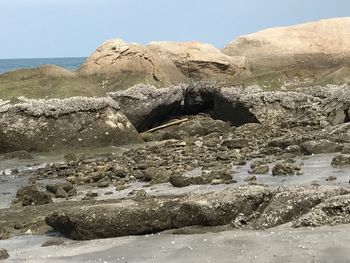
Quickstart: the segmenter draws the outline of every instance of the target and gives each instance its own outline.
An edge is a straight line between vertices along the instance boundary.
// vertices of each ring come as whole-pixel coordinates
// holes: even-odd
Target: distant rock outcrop
[[[245,57],[231,57],[220,52],[220,50],[209,44],[197,42],[151,42],[148,46],[150,49],[155,51],[163,57],[167,57],[171,59],[182,73],[189,78],[193,80],[227,80],[235,78],[245,67]]]
[[[344,18],[329,19],[287,27],[280,27],[268,29],[249,35],[242,36],[228,44],[222,51],[225,54],[235,57],[244,57],[246,61],[251,77],[260,81],[265,80],[266,84],[270,84],[290,86],[294,86],[317,83],[324,84],[337,82],[339,84],[350,81],[350,17]]]
[[[20,96],[24,96],[28,98],[63,98],[75,96],[102,96],[106,92],[100,89],[88,79],[83,77],[78,76],[75,72],[53,65],[46,65],[37,68],[21,69],[0,74],[0,98],[7,99],[15,98]]]
[[[119,110],[118,104],[113,100],[109,98],[100,99],[79,97],[75,97],[67,99],[37,100],[23,99],[18,103],[13,105],[9,103],[5,103],[0,106],[0,152],[6,152],[18,150],[39,151],[45,151],[60,148],[67,148],[94,147],[116,145],[122,145],[140,142],[142,141],[137,131],[124,115]]]

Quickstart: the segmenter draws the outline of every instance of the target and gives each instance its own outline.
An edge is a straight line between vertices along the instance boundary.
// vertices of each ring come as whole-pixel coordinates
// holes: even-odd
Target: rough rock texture
[[[211,45],[197,42],[151,42],[148,47],[158,53],[163,57],[170,58],[181,72],[186,76],[192,80],[209,80],[211,79],[228,81],[238,75],[245,68],[245,61],[244,57],[231,57],[220,52],[220,50]]]
[[[323,201],[333,196],[348,194],[349,190],[333,187],[292,187],[273,190],[260,186],[248,186],[210,193],[184,196],[127,200],[106,204],[89,205],[63,211],[55,211],[46,218],[46,222],[55,229],[74,239],[85,239],[104,238],[128,235],[153,233],[162,230],[196,225],[207,226],[231,225],[235,227],[249,226],[258,229],[271,227],[295,220]]]
[[[221,52],[234,57],[244,57],[252,78],[269,87],[296,86],[311,84],[318,81],[325,82],[335,82],[341,84],[349,81],[350,63],[350,17],[329,19],[293,26],[272,28],[248,35],[242,36],[232,42],[225,47]]]
[[[324,202],[313,208],[306,214],[294,222],[293,226],[296,227],[306,227],[304,226],[315,227],[326,225],[346,224],[350,223],[350,195],[345,195],[341,196],[336,196],[328,199]]]
[[[184,90],[186,89],[186,86],[175,86],[167,88],[159,89],[154,86],[140,84],[126,90],[107,94],[116,101],[117,101],[122,111],[130,121],[139,131],[143,131],[153,126],[158,123],[160,123],[168,118],[172,115],[178,115],[181,111]]]
[[[320,103],[320,99],[304,93],[296,92],[263,92],[258,86],[253,86],[251,87],[237,87],[216,89],[214,95],[214,117],[228,121],[231,121],[236,127],[245,123],[251,123],[256,122],[272,126],[277,124],[280,125],[284,122],[288,125],[290,125],[287,120],[292,119],[294,123],[292,123],[293,126],[295,122],[308,122],[308,123],[317,122],[316,115],[314,111],[314,106]]]
[[[38,189],[35,185],[28,185],[30,186],[25,186],[21,188],[17,191],[16,198],[13,203],[19,203],[24,206],[37,205],[41,205],[51,203],[53,202],[50,195],[47,193]]]
[[[4,260],[8,258],[9,258],[9,254],[8,254],[7,250],[6,250],[2,248],[0,248],[0,260]]]
[[[0,107],[0,143],[2,151],[29,150],[47,150],[56,148],[97,146],[118,145],[128,144],[142,141],[139,135],[133,126],[123,114],[119,111],[119,107],[116,102],[109,98],[101,99],[75,97],[70,99],[33,100],[21,98],[21,102],[13,105],[9,103],[5,104]]]
[[[107,41],[100,46],[85,62],[78,71],[78,74],[82,76],[91,76],[98,81],[100,87],[108,91],[119,89],[124,89],[140,83],[146,83],[161,86],[172,84],[177,84],[188,80],[177,68],[169,58],[161,56],[156,52],[152,51],[148,47],[133,43],[130,44],[118,39]]]

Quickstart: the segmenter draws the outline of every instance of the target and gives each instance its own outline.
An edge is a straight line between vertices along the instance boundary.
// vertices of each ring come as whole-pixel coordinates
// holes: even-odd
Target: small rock
[[[55,195],[56,198],[65,198],[67,196],[67,192],[61,187],[59,187],[56,192]]]
[[[332,181],[337,180],[337,177],[333,176],[330,176],[326,178],[326,181]]]
[[[137,191],[136,195],[139,197],[146,197],[147,194],[145,190],[141,189],[142,190]]]
[[[248,176],[243,180],[247,182],[256,181],[257,179],[255,175],[250,175]]]
[[[25,186],[21,188],[17,191],[16,197],[16,201],[17,201],[21,202],[23,206],[36,205],[41,205],[51,203],[53,202],[51,198],[50,194],[47,193],[43,191],[38,190],[36,186],[37,185],[28,185],[30,186]]]
[[[340,154],[336,156],[332,159],[331,165],[334,167],[341,167],[350,166],[350,155]]]
[[[280,162],[275,165],[272,170],[272,174],[273,176],[288,175],[294,175],[297,167],[296,165],[290,162],[286,161],[282,162]]]
[[[9,255],[6,249],[0,248],[0,260],[4,260],[10,257],[9,256]]]
[[[105,188],[109,186],[109,181],[107,180],[101,180],[103,181],[99,181],[97,185],[99,188]]]
[[[41,246],[41,247],[45,247],[54,246],[64,245],[65,243],[64,239],[60,238],[53,238],[51,239],[50,239],[44,242]]]
[[[93,198],[98,196],[98,194],[99,193],[90,191],[86,193],[86,197],[90,197]]]

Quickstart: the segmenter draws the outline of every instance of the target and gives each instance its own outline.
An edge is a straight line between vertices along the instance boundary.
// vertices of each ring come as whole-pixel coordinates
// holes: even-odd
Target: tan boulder
[[[197,42],[151,42],[148,46],[148,48],[158,53],[163,57],[167,57],[171,59],[182,73],[188,77],[195,80],[209,80],[207,79],[223,80],[232,79],[244,69],[245,65],[245,57],[231,57],[220,52],[220,50],[209,44]]]
[[[300,85],[305,84],[316,84],[315,80],[320,82],[320,84],[329,83],[342,83],[350,81],[350,17],[329,19],[287,27],[279,27],[268,29],[252,34],[242,36],[232,42],[225,47],[222,52],[233,57],[245,57],[251,76],[261,78],[264,74],[267,81],[274,81],[287,86],[290,81],[295,82],[290,84]]]
[[[92,76],[96,78],[101,86],[110,90],[127,88],[139,83],[145,83],[160,86],[187,81],[186,77],[179,71],[170,59],[161,56],[155,52],[142,45],[133,43],[127,43],[118,39],[110,40],[102,44],[85,62],[78,71],[78,75],[88,76]]]

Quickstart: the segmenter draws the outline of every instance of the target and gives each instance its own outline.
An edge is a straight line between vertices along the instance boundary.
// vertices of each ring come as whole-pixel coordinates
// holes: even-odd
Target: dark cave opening
[[[190,90],[185,92],[184,95],[183,100],[169,105],[162,105],[158,107],[145,117],[143,121],[137,126],[137,130],[141,132],[147,131],[147,130],[160,125],[165,122],[169,121],[176,118],[178,119],[182,117],[182,116],[195,115],[202,113],[208,113],[213,119],[217,119],[225,121],[236,127],[249,123],[260,123],[256,117],[243,103],[238,101],[233,102],[216,95],[211,89],[210,91],[197,89],[198,90]]]

